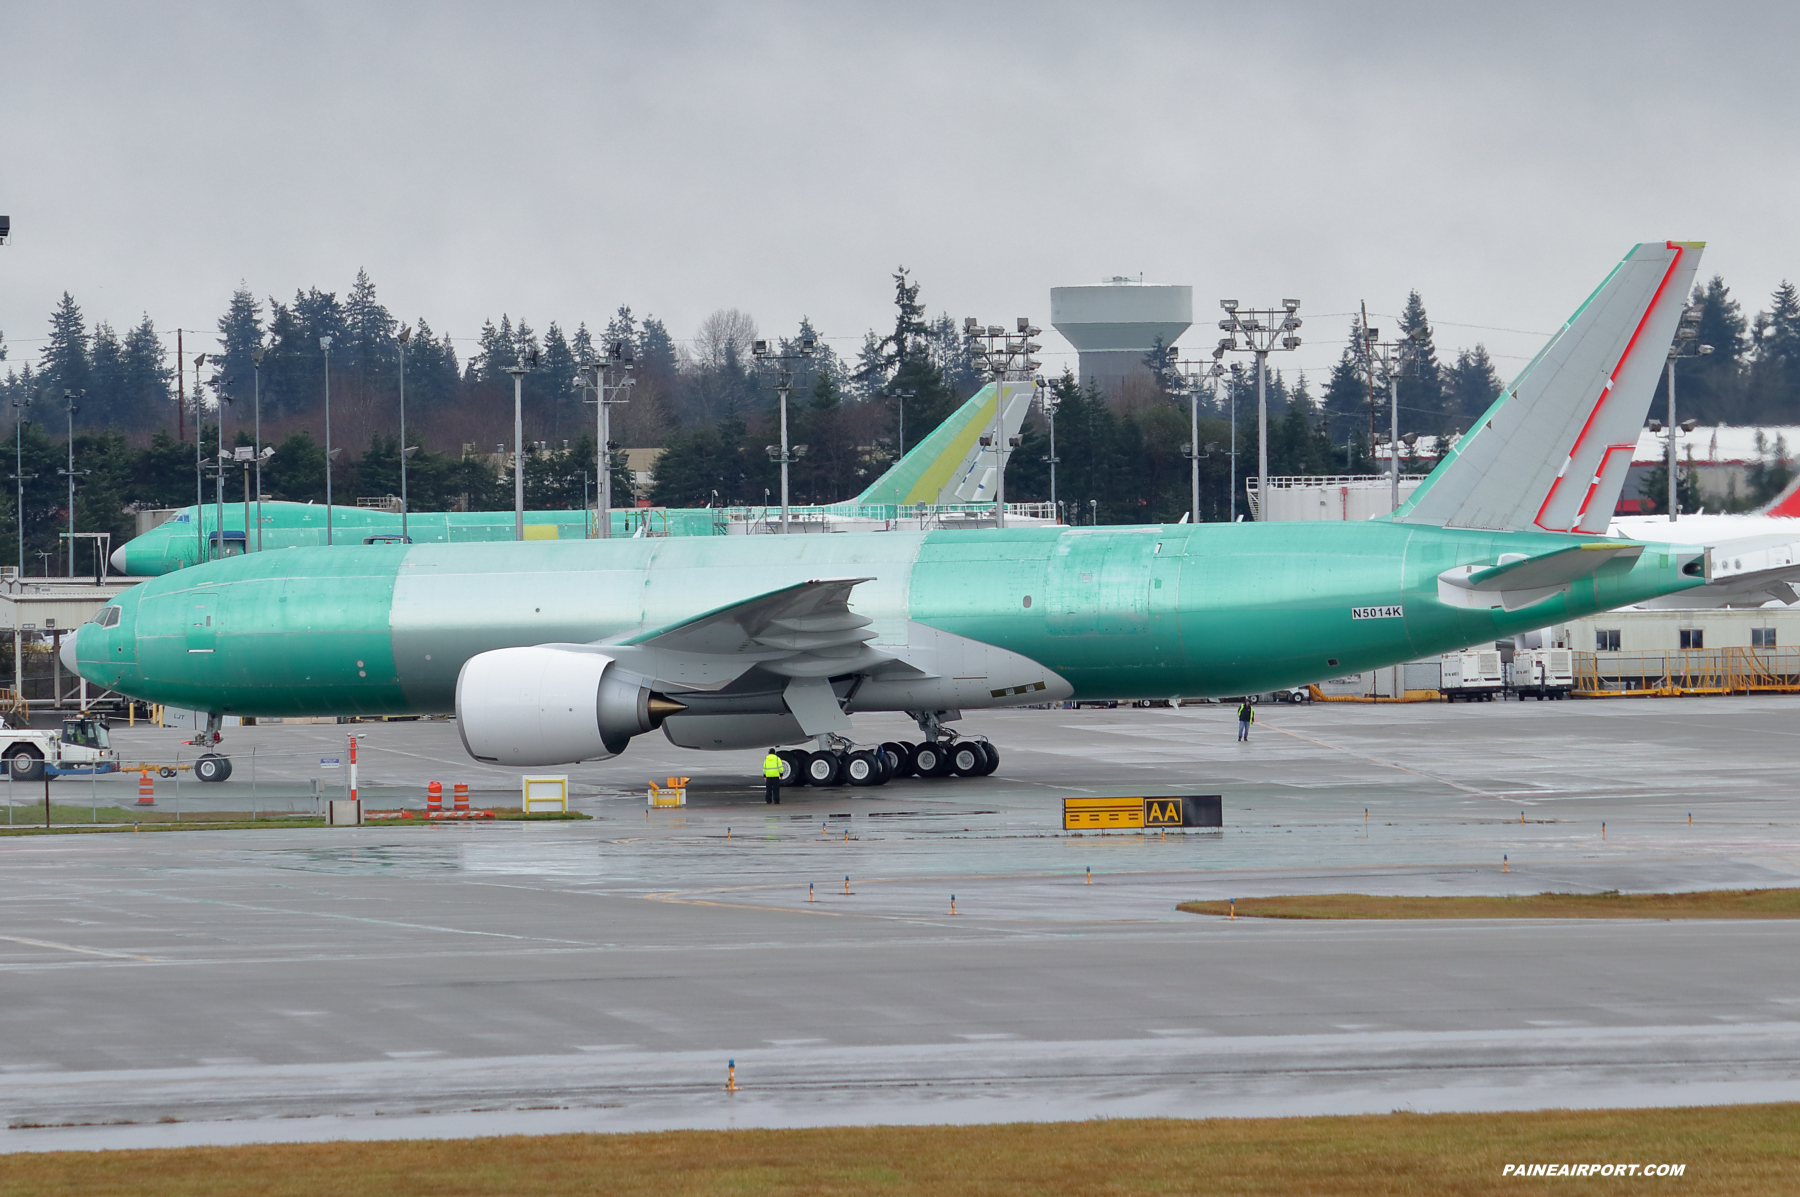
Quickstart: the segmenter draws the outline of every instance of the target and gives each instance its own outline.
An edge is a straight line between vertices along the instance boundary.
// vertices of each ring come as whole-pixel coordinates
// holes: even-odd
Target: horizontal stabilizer
[[[1535,556],[1504,554],[1497,565],[1465,565],[1446,570],[1438,576],[1438,600],[1452,606],[1468,608],[1501,608],[1510,613],[1567,591],[1574,581],[1590,576],[1612,561],[1634,562],[1644,550],[1644,544],[1607,542],[1583,544]]]
[[[1499,531],[1550,531],[1602,535],[1609,525],[1701,255],[1702,243],[1658,242],[1637,245],[1457,443],[1393,517],[1396,521]]]

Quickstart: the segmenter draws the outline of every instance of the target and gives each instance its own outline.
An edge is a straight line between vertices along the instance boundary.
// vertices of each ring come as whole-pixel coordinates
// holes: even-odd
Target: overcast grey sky
[[[261,297],[315,285],[342,293],[363,266],[394,313],[472,339],[486,317],[601,324],[621,302],[660,317],[682,339],[714,308],[742,307],[768,332],[789,331],[804,312],[848,357],[867,328],[890,323],[892,269],[910,266],[931,312],[1048,321],[1048,288],[1124,274],[1195,286],[1197,314],[1210,323],[1221,295],[1259,304],[1300,296],[1309,344],[1285,364],[1325,372],[1357,301],[1389,314],[1417,287],[1438,324],[1441,351],[1485,339],[1507,375],[1540,338],[1566,316],[1635,240],[1706,239],[1703,275],[1721,271],[1751,312],[1783,276],[1800,275],[1792,67],[1800,21],[1792,4],[1080,4],[66,4],[6,5],[0,45],[0,210],[13,216],[14,242],[0,249],[0,324],[15,359],[35,356],[61,291],[121,329],[148,311],[161,329],[211,328],[240,279]],[[1182,341],[1205,349],[1217,334],[1205,326]],[[1051,336],[1050,370],[1074,358]]]

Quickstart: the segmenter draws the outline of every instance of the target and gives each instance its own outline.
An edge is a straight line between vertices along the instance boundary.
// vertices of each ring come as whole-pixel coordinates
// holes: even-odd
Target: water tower
[[[1159,343],[1168,347],[1191,326],[1193,317],[1191,286],[1145,286],[1140,279],[1117,276],[1098,286],[1064,287],[1051,289],[1051,325],[1079,351],[1078,379],[1084,385],[1093,379],[1108,394],[1116,393],[1125,376],[1142,369],[1144,356]]]

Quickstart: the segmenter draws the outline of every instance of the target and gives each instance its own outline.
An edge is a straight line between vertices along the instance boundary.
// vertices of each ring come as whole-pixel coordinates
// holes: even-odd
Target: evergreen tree
[[[1800,292],[1785,279],[1772,293],[1770,310],[1758,314],[1754,324],[1749,381],[1749,394],[1754,418],[1760,422],[1787,424],[1800,422]]]
[[[1412,291],[1403,310],[1400,322],[1400,333],[1409,340],[1406,346],[1407,364],[1400,377],[1397,389],[1402,432],[1438,433],[1447,429],[1443,380],[1425,307],[1418,292]]]
[[[120,428],[120,385],[122,381],[122,347],[116,333],[108,323],[100,322],[94,326],[91,343],[90,382],[87,396],[81,404],[79,422],[86,426]]]
[[[60,400],[65,391],[81,392],[90,386],[89,339],[81,310],[68,292],[64,292],[60,302],[50,318],[50,336],[40,358],[38,386],[43,392]]]
[[[1361,358],[1356,350],[1361,332],[1359,323],[1353,321],[1349,338],[1328,380],[1322,400],[1328,433],[1336,443],[1348,444],[1353,436],[1361,434],[1366,441],[1371,419],[1368,385]]]
[[[580,395],[577,383],[577,360],[558,324],[552,320],[545,335],[542,353],[535,376],[541,402],[538,408],[540,419],[547,423],[552,440],[559,440],[581,426]]]
[[[417,322],[406,350],[406,381],[408,410],[422,412],[440,409],[448,405],[456,395],[459,374],[454,349],[448,337],[438,340],[426,320],[422,316]],[[416,439],[416,433],[409,431],[409,439]]]
[[[277,447],[275,452],[264,465],[263,475],[265,488],[272,497],[284,501],[322,503],[325,498],[325,454],[322,446],[316,442],[308,432],[301,430],[290,433]],[[339,495],[348,491],[338,491],[338,479],[334,477],[334,489]]]
[[[469,362],[469,380],[493,383],[508,381],[504,370],[517,363],[517,350],[510,318],[504,314],[501,324],[497,329],[491,321],[484,321],[478,341],[479,348]]]
[[[1467,429],[1484,414],[1498,396],[1503,386],[1484,345],[1478,343],[1474,348],[1459,351],[1454,363],[1445,373],[1445,417],[1454,428]]]
[[[246,286],[241,285],[233,294],[226,311],[217,323],[223,352],[210,359],[215,368],[211,383],[216,388],[252,401],[256,387],[254,352],[263,342],[261,306]],[[250,410],[247,402],[244,411]]]
[[[665,385],[673,382],[677,372],[677,356],[674,344],[663,322],[652,316],[646,316],[639,330],[636,348],[637,370],[639,378],[648,378]]]
[[[368,373],[387,373],[395,362],[395,337],[398,322],[377,299],[375,286],[365,270],[360,269],[342,310],[342,316],[345,339],[343,363],[347,367],[360,367]]]

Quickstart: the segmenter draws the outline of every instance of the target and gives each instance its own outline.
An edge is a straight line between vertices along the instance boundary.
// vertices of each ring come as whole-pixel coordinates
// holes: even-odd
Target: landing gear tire
[[[845,760],[844,771],[845,780],[853,787],[867,787],[881,784],[887,779],[883,760],[873,751],[857,751],[849,754]]]
[[[204,783],[222,783],[230,777],[232,770],[230,758],[214,754],[205,754],[195,760],[193,768],[196,779]]]
[[[968,741],[953,745],[950,750],[951,769],[959,776],[968,777],[979,776],[987,763],[987,755],[979,741]]]
[[[808,783],[805,769],[808,753],[793,751],[784,751],[776,754],[783,770],[779,777],[780,784],[784,786],[801,786]]]
[[[912,771],[911,760],[912,745],[902,742],[886,742],[880,745],[879,752],[888,760],[890,776],[896,778],[910,775]]]
[[[8,773],[15,782],[34,782],[43,780],[45,776],[45,766],[42,759],[31,752],[22,750],[5,759]]]
[[[986,758],[985,763],[971,776],[989,776],[997,769],[999,762],[999,755],[992,742],[980,741],[978,743]]]
[[[948,776],[952,769],[951,751],[947,746],[937,743],[926,743],[918,746],[913,753],[913,769],[919,776],[938,778]]]
[[[834,752],[822,751],[808,754],[805,766],[804,775],[808,784],[819,786],[834,786],[842,783],[844,765],[843,758]]]

